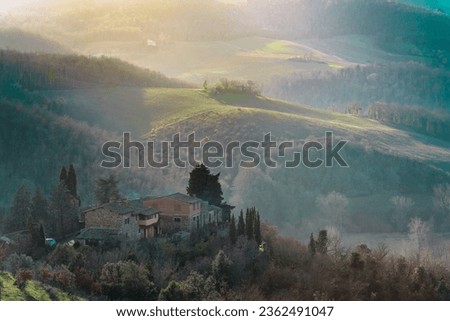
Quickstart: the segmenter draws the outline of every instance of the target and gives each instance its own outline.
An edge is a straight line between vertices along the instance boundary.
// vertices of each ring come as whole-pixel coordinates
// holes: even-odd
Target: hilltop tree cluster
[[[259,211],[257,211],[254,207],[250,209],[246,208],[245,217],[242,209],[238,218],[237,226],[235,221],[234,214],[231,218],[229,230],[229,237],[232,244],[236,244],[237,238],[241,236],[245,237],[248,241],[254,240],[259,246],[262,242],[261,229],[261,223]]]
[[[214,95],[231,93],[232,94],[240,94],[257,95],[261,95],[261,90],[258,85],[254,82],[250,80],[247,81],[229,80],[223,77],[220,81],[213,85],[209,85],[205,80],[203,87],[208,93]]]

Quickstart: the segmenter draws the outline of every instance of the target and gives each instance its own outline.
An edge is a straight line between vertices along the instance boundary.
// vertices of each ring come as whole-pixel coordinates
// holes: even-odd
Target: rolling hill
[[[188,86],[181,82],[170,79],[158,73],[140,69],[116,59],[102,58],[92,58],[70,55],[20,53],[12,51],[0,51],[0,67],[2,71],[0,78],[0,91],[1,125],[0,153],[3,165],[0,170],[2,196],[0,200],[0,207],[7,211],[15,191],[23,184],[33,189],[40,186],[46,194],[50,194],[57,181],[57,174],[63,164],[74,163],[79,168],[83,168],[79,175],[81,196],[87,204],[93,201],[92,190],[95,179],[102,171],[97,166],[96,160],[100,157],[100,145],[111,135],[96,123],[89,124],[80,120],[88,120],[94,109],[92,100],[88,107],[83,119],[69,118],[64,110],[66,101],[47,95],[46,90],[56,90],[90,88],[111,88],[111,86],[122,86],[125,91],[133,86]],[[113,127],[104,126],[107,130]],[[102,112],[110,114],[107,110]]]
[[[171,80],[161,75],[142,70],[114,59],[71,56],[19,54],[14,52],[2,52],[3,76],[3,90],[20,83],[19,94],[7,90],[2,103],[2,127],[1,156],[5,165],[0,172],[3,207],[7,207],[15,190],[23,183],[31,187],[40,186],[48,195],[56,182],[58,170],[64,164],[73,163],[79,174],[80,193],[85,205],[93,202],[92,192],[95,178],[108,172],[98,166],[102,159],[101,145],[108,140],[119,140],[123,131],[130,131],[133,139],[161,141],[179,132],[185,137],[193,131],[201,141],[215,140],[225,144],[231,141],[261,141],[269,131],[277,141],[293,141],[298,145],[310,140],[322,141],[326,131],[333,131],[335,137],[349,142],[343,152],[351,168],[320,168],[313,170],[300,166],[294,169],[258,167],[253,169],[233,168],[220,168],[225,197],[238,207],[253,206],[266,209],[265,218],[285,228],[309,228],[301,222],[329,224],[317,206],[317,197],[336,191],[349,198],[351,224],[347,227],[356,230],[390,230],[393,209],[390,200],[393,196],[404,195],[417,200],[417,214],[427,218],[440,215],[431,211],[433,187],[449,181],[450,143],[404,129],[389,127],[367,118],[341,114],[261,96],[231,93],[209,94],[203,90],[179,87],[180,82]],[[168,169],[116,169],[124,196],[135,196],[185,190],[189,170],[172,167]],[[65,76],[60,78],[49,76],[49,71]],[[65,67],[67,62],[84,68]],[[371,208],[366,204],[379,204]],[[165,88],[169,84],[174,88]]]
[[[260,167],[251,169],[237,168],[219,168],[226,198],[237,207],[254,206],[265,209],[264,218],[294,233],[312,228],[314,224],[330,224],[329,218],[323,216],[316,204],[317,197],[336,191],[348,197],[351,223],[346,227],[354,231],[387,231],[391,229],[393,208],[390,199],[398,194],[414,198],[417,206],[415,214],[428,218],[434,216],[439,220],[439,214],[429,210],[432,206],[433,186],[450,181],[448,160],[450,156],[449,143],[409,131],[392,128],[366,118],[326,111],[307,106],[264,97],[242,94],[210,95],[200,89],[160,88],[124,88],[116,87],[90,90],[85,89],[47,92],[48,97],[63,99],[66,103],[63,112],[78,120],[88,113],[88,106],[96,105],[96,117],[90,117],[92,126],[106,126],[113,123],[110,139],[120,139],[120,132],[130,131],[134,140],[159,142],[179,132],[185,140],[188,134],[195,131],[196,138],[204,142],[212,140],[226,144],[231,141],[261,141],[266,133],[270,132],[277,141],[293,141],[298,144],[311,140],[322,141],[326,131],[332,131],[337,138],[349,141],[343,153],[351,168],[328,168],[308,169],[302,166],[293,169]],[[187,170],[172,166],[168,169],[135,169],[136,181],[151,176],[155,185],[137,184],[123,184],[124,188],[134,195],[156,194],[171,191],[184,191],[188,180]],[[119,175],[126,174],[127,170],[118,170]]]
[[[11,28],[7,29],[0,29],[0,49],[5,50],[14,50],[24,52],[40,52],[53,53],[66,54],[70,53],[70,50],[61,45],[54,41],[48,39],[38,34],[23,31],[19,29],[15,28]]]

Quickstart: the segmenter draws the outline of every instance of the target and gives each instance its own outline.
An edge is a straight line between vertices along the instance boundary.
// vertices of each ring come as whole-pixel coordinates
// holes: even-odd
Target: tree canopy
[[[207,201],[211,204],[217,206],[221,206],[223,199],[222,195],[223,195],[222,189],[219,180],[220,173],[215,175],[210,173],[210,170],[203,164],[202,164],[195,167],[190,174],[189,184],[187,190],[188,195],[199,198],[205,201]]]

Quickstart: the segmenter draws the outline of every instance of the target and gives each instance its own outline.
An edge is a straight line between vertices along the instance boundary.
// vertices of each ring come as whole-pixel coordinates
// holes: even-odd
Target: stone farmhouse
[[[131,201],[125,200],[114,200],[108,203],[84,209],[81,213],[80,223],[84,227],[76,238],[80,242],[84,244],[98,244],[110,239],[126,238],[131,240],[150,239],[158,235],[165,235],[180,232],[190,233],[197,230],[221,226],[224,222],[221,208],[210,204],[200,199],[179,193],[155,197],[150,196],[145,198]]]
[[[207,202],[200,199],[179,193],[175,193],[167,196],[151,197],[152,196],[144,198],[144,206],[150,208],[160,211],[160,225],[163,233],[171,233],[179,231],[184,231],[189,232],[201,229],[207,227],[220,226],[223,222],[222,209],[216,206],[211,205]]]
[[[144,207],[142,200],[127,201],[129,200],[119,200],[96,206],[86,209],[82,211],[82,224],[84,227],[76,239],[84,243],[100,243],[108,239],[120,237],[134,240],[144,238],[149,239],[160,234],[159,222],[159,218],[160,213],[151,208]]]

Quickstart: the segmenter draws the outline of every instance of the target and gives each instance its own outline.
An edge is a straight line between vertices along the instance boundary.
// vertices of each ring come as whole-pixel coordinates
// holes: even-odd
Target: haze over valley
[[[164,169],[137,166],[138,154],[131,153],[132,168],[105,169],[98,166],[103,159],[101,146],[108,141],[122,141],[122,132],[128,132],[135,141],[168,141],[178,132],[184,141],[193,131],[200,142],[262,141],[268,132],[278,142],[292,141],[297,147],[312,141],[325,143],[325,132],[333,132],[335,144],[341,140],[347,142],[341,153],[348,165],[315,168],[260,165],[254,168],[232,167],[211,168],[213,174],[219,173],[224,200],[233,206],[236,217],[241,209],[256,207],[264,221],[277,227],[281,233],[306,243],[312,233],[325,229],[349,247],[364,243],[373,248],[386,241],[396,254],[412,257],[421,251],[411,240],[411,224],[417,218],[426,228],[427,256],[449,268],[450,202],[450,7],[445,1],[269,0],[225,1],[139,0],[55,1],[24,1],[14,6],[0,5],[0,208],[0,227],[5,224],[17,191],[24,185],[33,192],[38,186],[47,197],[51,196],[62,164],[72,164],[77,169],[78,191],[83,208],[97,203],[94,187],[98,178],[115,174],[123,198],[131,199],[186,191],[192,167],[180,168],[172,164]],[[236,164],[244,156],[236,156]],[[323,156],[319,150],[314,156]]]

